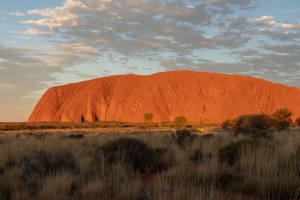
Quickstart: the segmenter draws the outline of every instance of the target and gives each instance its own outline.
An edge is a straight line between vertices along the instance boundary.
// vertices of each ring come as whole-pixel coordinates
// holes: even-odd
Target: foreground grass
[[[233,164],[221,163],[218,154],[218,149],[245,138],[241,136],[233,137],[231,133],[221,132],[214,134],[197,134],[193,141],[187,141],[183,147],[177,145],[172,138],[172,131],[137,130],[133,131],[113,131],[104,133],[95,131],[90,135],[88,131],[75,133],[84,134],[84,138],[69,137],[72,132],[55,133],[50,131],[20,132],[3,132],[0,136],[0,199],[120,199],[175,199],[270,199],[300,199],[300,158],[296,155],[300,142],[300,131],[294,130],[276,133],[273,140],[263,140],[256,146],[244,145],[239,153],[239,159]],[[121,137],[135,138],[144,142],[153,149],[158,149],[163,152],[162,159],[167,168],[156,172],[141,172],[135,171],[121,157],[118,161],[112,164],[107,161],[106,154],[99,159],[95,159],[95,153],[99,147]],[[289,162],[293,158],[296,162]]]

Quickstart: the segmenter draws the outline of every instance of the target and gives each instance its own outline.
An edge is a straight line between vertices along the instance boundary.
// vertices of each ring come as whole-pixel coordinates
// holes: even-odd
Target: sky
[[[47,89],[54,86],[106,76],[131,73],[145,75],[166,71],[183,69],[188,70],[244,75],[257,77],[281,84],[300,88],[300,0],[166,0],[32,0],[2,0],[0,10],[0,122],[17,121],[26,121],[40,98]]]

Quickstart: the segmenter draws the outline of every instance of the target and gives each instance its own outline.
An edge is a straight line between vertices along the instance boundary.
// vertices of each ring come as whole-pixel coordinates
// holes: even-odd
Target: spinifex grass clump
[[[30,194],[37,194],[41,187],[41,180],[45,179],[49,175],[53,175],[65,172],[77,173],[78,169],[78,165],[76,160],[73,156],[69,151],[59,151],[53,154],[48,152],[40,151],[31,157],[30,157],[25,160],[21,177],[25,184]]]
[[[275,132],[275,136],[272,140],[256,139],[242,135],[235,137],[227,131],[212,134],[207,137],[199,132],[199,137],[191,143],[187,142],[184,148],[180,148],[171,137],[171,131],[159,132],[138,131],[136,130],[124,132],[114,130],[106,134],[101,131],[96,134],[91,134],[84,132],[84,138],[80,140],[68,139],[62,139],[60,130],[57,134],[49,134],[41,140],[32,135],[46,132],[33,132],[29,135],[25,135],[28,131],[16,138],[14,134],[0,134],[0,199],[28,200],[33,199],[70,199],[74,200],[85,199],[205,199],[245,199],[249,198],[274,199],[299,199],[300,173],[299,165],[300,155],[298,148],[300,141],[299,129],[295,127],[287,132]],[[74,132],[71,130],[63,134],[67,137]],[[146,173],[145,172],[159,172],[160,173]],[[123,138],[127,136],[132,138]]]
[[[282,172],[286,171],[290,171],[294,173],[294,175],[299,177],[300,179],[300,150],[299,148],[296,152],[292,153],[287,157],[279,162],[279,168],[281,171]]]
[[[26,179],[34,174],[41,176],[43,176],[47,175],[51,173],[56,173],[59,171],[64,170],[71,171],[75,172],[77,169],[77,163],[75,159],[71,153],[67,151],[59,151],[53,154],[48,152],[40,151],[34,154],[34,156],[27,158],[24,162],[23,175],[22,175],[24,179]]]
[[[100,147],[98,149],[95,154],[96,161],[101,161],[101,158],[105,158],[106,162],[109,164],[114,164],[120,161],[122,161],[131,166],[134,171],[143,172],[155,172],[160,171],[166,168],[166,165],[163,163],[162,158],[163,153],[160,150],[156,151],[145,143],[141,141],[134,138],[120,138],[115,140],[107,142],[107,143]]]
[[[243,139],[245,140],[240,140],[236,142],[229,143],[229,144],[220,148],[219,147],[218,154],[219,162],[222,163],[226,163],[229,165],[233,165],[239,160],[240,154],[241,151],[243,147],[249,146],[252,148],[258,147],[259,146],[261,142],[258,140],[252,140],[254,139],[249,140]]]

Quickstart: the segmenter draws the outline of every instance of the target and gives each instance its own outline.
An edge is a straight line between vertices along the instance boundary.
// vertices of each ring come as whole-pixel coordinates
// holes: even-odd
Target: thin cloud
[[[98,49],[86,44],[82,43],[72,43],[70,44],[61,44],[59,45],[61,49],[63,49],[67,51],[73,51],[79,53],[85,52],[90,53],[94,53],[98,52]]]
[[[89,9],[88,8],[84,3],[78,1],[68,0],[63,4],[65,5],[61,7],[57,7],[53,9],[35,10],[31,10],[27,12],[27,13],[31,15],[35,14],[44,17],[49,17],[44,19],[38,20],[33,20],[19,21],[23,24],[35,25],[48,27],[50,30],[54,30],[55,28],[63,26],[70,27],[75,26],[78,24],[79,14],[75,13],[79,10]]]
[[[269,21],[275,18],[272,16],[263,16],[254,20],[256,21],[260,21],[258,22],[265,21]]]
[[[31,35],[44,35],[48,34],[44,31],[37,29],[31,28],[23,32],[24,34]]]
[[[31,37],[21,36],[14,36],[14,38],[22,39],[27,40],[31,40],[32,38]]]
[[[283,23],[278,23],[277,26],[278,28],[287,29],[300,29],[300,23],[289,24]]]
[[[10,15],[15,16],[19,16],[17,17],[21,16],[25,16],[25,14],[24,13],[16,12],[11,12]]]
[[[283,13],[298,13],[299,11],[299,9],[291,9],[293,10],[288,10]]]

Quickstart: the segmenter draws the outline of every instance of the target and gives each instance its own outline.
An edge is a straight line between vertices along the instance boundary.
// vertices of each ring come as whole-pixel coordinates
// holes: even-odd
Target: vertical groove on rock
[[[290,109],[294,114],[293,118],[300,116],[300,90],[296,88],[290,87],[251,77],[188,71],[172,71],[168,72],[163,72],[147,76],[127,75],[112,76],[50,88],[43,96],[38,103],[27,121],[33,122],[48,121],[60,121],[64,122],[71,121],[75,122],[88,121],[115,120],[137,122],[143,121],[143,114],[151,111],[154,115],[154,121],[165,121],[172,120],[177,116],[182,115],[186,116],[188,120],[197,122],[202,119],[207,119],[211,122],[219,123],[228,118],[234,118],[240,115],[245,114],[263,113],[270,114],[279,108],[285,107]]]

